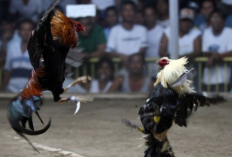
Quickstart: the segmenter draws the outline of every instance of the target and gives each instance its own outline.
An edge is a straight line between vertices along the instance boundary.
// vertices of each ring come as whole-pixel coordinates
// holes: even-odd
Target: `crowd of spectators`
[[[165,56],[170,56],[170,37],[169,0],[61,0],[56,8],[65,13],[67,4],[95,4],[97,8],[97,13],[96,17],[85,17],[76,19],[85,26],[86,31],[79,34],[79,47],[84,49],[81,53],[85,54],[86,60],[97,57],[99,60],[95,66],[96,78],[89,83],[78,86],[74,92],[90,92],[94,93],[121,92],[125,93],[134,92],[138,92],[145,93],[150,91],[154,83],[158,68],[154,63],[150,67],[151,74],[148,78],[148,65],[145,61],[145,58],[157,58]],[[224,91],[225,83],[230,89],[231,81],[231,70],[230,65],[225,69],[222,63],[222,58],[232,56],[232,0],[179,0],[179,57],[188,56],[191,63],[195,57],[206,56],[209,58],[203,66],[203,90],[210,86],[211,91],[214,91],[217,83],[220,91]],[[0,28],[0,65],[4,67],[1,90],[4,91],[17,92],[24,87],[30,74],[31,66],[26,46],[31,32],[45,11],[53,0],[10,0],[8,1],[0,0],[1,17]],[[122,70],[123,65],[119,65],[119,72],[115,73],[112,57],[117,57],[121,59],[123,64],[128,70]],[[194,81],[196,82],[197,78],[195,74]],[[220,66],[215,66],[216,61]],[[196,89],[198,83],[195,83]],[[69,82],[73,80],[67,79]]]

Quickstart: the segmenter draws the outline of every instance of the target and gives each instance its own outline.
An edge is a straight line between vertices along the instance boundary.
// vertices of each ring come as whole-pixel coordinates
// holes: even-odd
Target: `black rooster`
[[[154,87],[149,96],[145,104],[141,107],[139,111],[140,119],[143,125],[143,128],[139,127],[132,123],[127,120],[122,120],[126,125],[134,128],[147,135],[145,138],[148,148],[145,152],[145,157],[173,157],[175,156],[172,149],[167,137],[167,131],[171,128],[173,121],[180,126],[187,126],[187,119],[193,110],[197,110],[198,106],[202,106],[207,105],[214,104],[225,101],[223,97],[215,95],[211,97],[207,97],[201,94],[196,93],[191,86],[191,81],[187,80],[187,76],[191,73],[192,70],[188,71],[187,70],[184,65],[187,63],[187,58],[182,58],[178,60],[171,60],[166,57],[161,59],[157,62],[163,69],[157,74],[157,80]]]

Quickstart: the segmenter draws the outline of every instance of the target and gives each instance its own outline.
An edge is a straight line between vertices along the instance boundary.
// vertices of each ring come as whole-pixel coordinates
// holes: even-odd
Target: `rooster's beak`
[[[86,29],[84,27],[83,31],[86,32]]]
[[[159,61],[160,60],[156,61],[156,65],[159,65]]]

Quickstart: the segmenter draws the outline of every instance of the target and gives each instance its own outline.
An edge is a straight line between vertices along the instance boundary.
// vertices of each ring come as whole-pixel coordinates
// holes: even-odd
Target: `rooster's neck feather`
[[[58,39],[61,44],[67,47],[70,47],[75,48],[77,46],[77,42],[78,38],[76,31],[74,28],[73,23],[73,21],[72,21],[60,12],[61,11],[56,10],[54,15],[51,21],[51,31],[53,38],[54,39]]]
[[[163,86],[163,87],[168,88],[168,85],[170,85],[176,81],[183,73],[187,72],[187,70],[185,66],[188,62],[187,58],[185,57],[183,57],[177,60],[175,60],[167,59],[169,60],[169,64],[164,67],[157,75],[157,80],[154,85],[155,87],[160,81]],[[191,84],[191,82],[189,79],[182,84],[173,88],[179,95],[183,95],[185,93],[193,93],[195,92]]]
[[[29,99],[33,97],[31,96],[41,96],[42,94],[43,89],[42,88],[40,83],[39,82],[38,77],[44,77],[45,73],[45,69],[42,67],[38,68],[40,69],[35,70],[33,69],[31,73],[31,76],[28,83],[24,89],[22,90],[20,94],[22,99],[20,100]]]

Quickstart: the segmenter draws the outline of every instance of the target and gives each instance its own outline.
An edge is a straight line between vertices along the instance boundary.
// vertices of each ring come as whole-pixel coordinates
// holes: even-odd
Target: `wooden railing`
[[[195,77],[195,80],[192,76],[192,80],[195,81],[194,84],[197,88],[198,91],[203,91],[203,85],[202,81],[203,77],[203,71],[204,65],[207,60],[207,57],[198,57],[193,60],[195,61],[190,62],[188,66],[190,68],[195,67],[197,72],[197,77]],[[82,74],[83,75],[87,75],[87,72],[90,71],[89,74],[93,78],[95,78],[96,73],[95,71],[96,63],[100,60],[97,58],[92,58],[87,63],[82,66],[82,68],[75,68],[69,65],[67,66],[67,70],[75,73],[74,76],[76,78]],[[160,58],[145,58],[145,62],[147,63],[147,67],[148,77],[151,77],[152,75],[152,69],[151,71],[152,64],[153,64]],[[222,63],[215,63],[216,69],[218,69],[219,64],[222,65],[223,63],[224,70],[226,70],[231,67],[232,59],[232,57],[226,57],[228,58],[224,58]],[[125,71],[125,68],[121,62],[122,61],[118,58],[114,58],[112,59],[114,64],[115,73],[118,73],[120,69],[119,68],[124,69],[121,71]],[[231,90],[229,89],[228,88],[227,83],[224,83],[224,92],[227,92]],[[0,83],[2,83],[2,68],[0,68]],[[212,91],[214,92],[218,92],[219,90],[219,86],[220,85],[216,84],[216,91]],[[211,90],[209,85],[207,85],[207,91],[209,91]],[[231,74],[226,74],[226,76],[222,76],[225,78]],[[231,77],[230,79],[230,83],[232,83]],[[207,77],[210,78],[210,76]]]

